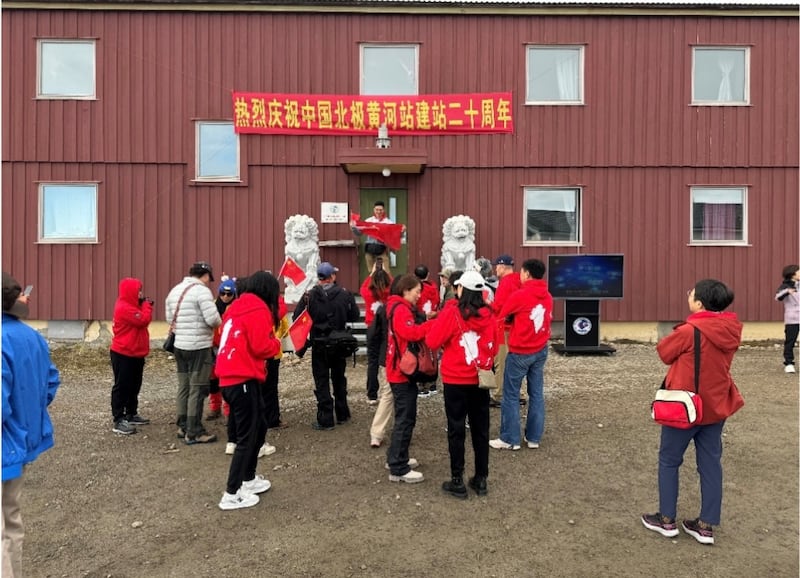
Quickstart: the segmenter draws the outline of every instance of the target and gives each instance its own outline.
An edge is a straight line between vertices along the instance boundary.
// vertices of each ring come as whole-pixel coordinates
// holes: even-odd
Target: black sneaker
[[[710,545],[714,545],[713,527],[700,521],[699,518],[692,520],[682,520],[682,526],[685,532],[694,538],[701,544]],[[677,527],[675,531],[677,535]]]
[[[146,425],[150,424],[150,420],[139,415],[135,413],[135,415],[129,417],[127,421],[131,424],[135,426]]]
[[[675,520],[662,515],[658,512],[654,514],[644,514],[641,516],[641,520],[644,526],[648,529],[656,532],[666,537],[676,537],[679,533]]]
[[[114,423],[114,426],[112,430],[115,433],[123,435],[129,435],[137,433],[136,428],[131,425],[126,419],[121,419]]]
[[[473,476],[475,477],[470,478],[468,482],[469,487],[475,491],[478,496],[483,496],[487,495],[488,491],[487,485],[487,481],[485,477]]]
[[[316,422],[313,422],[311,426],[314,430],[321,431],[329,431],[334,429],[334,426],[332,425],[327,426],[315,421]]]
[[[467,499],[469,495],[461,477],[453,477],[452,480],[443,482],[442,486],[442,490],[446,493],[460,499]]]

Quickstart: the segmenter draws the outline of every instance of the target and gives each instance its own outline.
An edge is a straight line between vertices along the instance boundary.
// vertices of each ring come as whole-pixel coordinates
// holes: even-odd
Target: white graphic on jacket
[[[467,367],[473,365],[476,361],[478,357],[478,341],[480,340],[480,336],[475,331],[468,331],[463,333],[459,343],[462,347],[464,351],[466,363]]]
[[[544,324],[545,308],[541,304],[537,304],[531,311],[529,318],[533,321],[535,332],[538,333],[542,328]]]
[[[371,311],[373,314],[377,313],[378,308],[383,304],[379,301],[376,301],[372,303],[371,307]]]

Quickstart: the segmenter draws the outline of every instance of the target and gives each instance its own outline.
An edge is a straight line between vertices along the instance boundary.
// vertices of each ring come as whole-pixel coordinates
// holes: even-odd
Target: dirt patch
[[[798,576],[798,379],[782,372],[780,351],[773,346],[744,347],[735,359],[733,373],[747,404],[726,426],[724,442],[725,494],[716,546],[703,547],[686,535],[670,540],[643,529],[638,516],[657,507],[656,467],[659,429],[648,420],[649,401],[665,370],[650,345],[620,344],[614,357],[549,355],[546,372],[547,423],[541,449],[490,453],[489,496],[461,501],[442,494],[440,484],[449,474],[442,394],[421,400],[412,450],[427,481],[412,486],[389,483],[384,467],[385,451],[370,449],[368,430],[373,411],[364,398],[365,365],[348,369],[353,422],[326,433],[311,430],[314,409],[309,360],[282,366],[280,389],[283,419],[291,426],[268,434],[278,453],[260,460],[260,470],[274,485],[256,508],[226,513],[216,508],[225,484],[230,458],[223,453],[224,443],[187,447],[175,438],[174,414],[175,368],[162,350],[153,351],[146,365],[140,412],[154,421],[132,437],[111,433],[109,394],[112,379],[107,350],[84,346],[57,347],[53,354],[64,381],[52,408],[57,444],[26,471],[22,510],[27,528],[23,563],[28,577],[89,577],[390,576],[655,576]],[[698,479],[691,448],[682,471],[679,516],[695,517],[699,509]],[[492,410],[491,434],[497,435],[499,410]],[[225,439],[222,425],[213,421],[210,429]],[[472,458],[467,451],[467,472],[471,474]]]

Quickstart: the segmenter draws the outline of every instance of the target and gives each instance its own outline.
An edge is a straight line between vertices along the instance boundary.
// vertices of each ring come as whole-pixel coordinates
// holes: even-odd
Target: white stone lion
[[[474,263],[476,250],[475,241],[475,221],[467,215],[457,215],[449,218],[444,222],[442,230],[443,234],[443,242],[441,260],[442,268],[465,271],[471,269]]]
[[[306,279],[297,285],[290,278],[284,278],[286,284],[285,299],[287,303],[297,303],[306,291],[317,282],[317,268],[320,262],[319,243],[319,231],[317,223],[310,216],[297,214],[288,218],[285,223],[285,255],[292,258],[306,274]]]

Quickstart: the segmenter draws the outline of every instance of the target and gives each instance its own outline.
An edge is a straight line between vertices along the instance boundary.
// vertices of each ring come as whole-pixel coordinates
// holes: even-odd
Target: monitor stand
[[[609,355],[615,353],[616,349],[599,341],[600,333],[600,300],[566,300],[564,316],[564,344],[552,344],[553,350],[561,354],[604,354]]]

